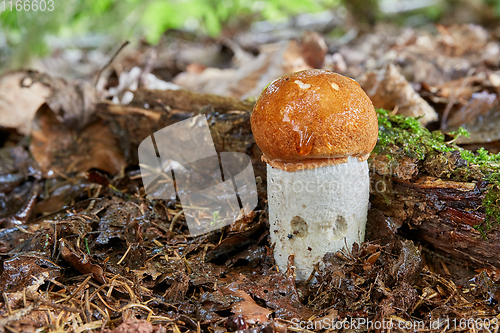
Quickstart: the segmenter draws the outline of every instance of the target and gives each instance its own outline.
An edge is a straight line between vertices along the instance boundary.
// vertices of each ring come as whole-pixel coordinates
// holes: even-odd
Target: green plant
[[[47,43],[47,36],[77,37],[98,34],[117,37],[119,40],[145,37],[149,43],[156,44],[167,29],[185,29],[217,37],[225,26],[239,22],[245,17],[251,20],[262,19],[275,20],[300,13],[324,10],[338,4],[340,0],[271,0],[265,1],[243,0],[151,0],[147,1],[133,0],[70,0],[66,1],[44,0],[12,0],[13,7],[8,4],[10,0],[6,0],[8,6],[3,8],[0,0],[0,43],[4,35],[9,50],[0,50],[0,58],[9,58],[14,61],[9,67],[18,67],[24,65],[31,55],[45,55],[49,50]],[[50,2],[54,2],[53,11],[16,10],[16,4]]]

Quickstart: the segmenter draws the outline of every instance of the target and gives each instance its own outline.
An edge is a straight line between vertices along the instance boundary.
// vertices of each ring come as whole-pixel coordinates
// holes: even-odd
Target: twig
[[[3,293],[2,294],[4,300],[5,306],[10,317],[12,314],[12,312],[8,298],[6,293],[5,292]]]
[[[130,43],[129,41],[125,41],[120,47],[114,55],[113,55],[105,66],[101,68],[97,74],[96,80],[94,86],[97,87],[97,85],[103,71],[112,64],[112,63],[116,58],[121,51]]]
[[[62,303],[65,303],[74,298],[87,284],[92,277],[92,275],[89,275],[77,288],[69,297],[63,300],[62,299]]]
[[[13,321],[18,321],[22,318],[29,314],[32,310],[33,310],[34,306],[33,304],[25,308],[17,311],[13,314],[11,314],[7,317],[0,319],[0,327],[4,327],[9,323]]]
[[[120,265],[126,257],[130,251],[131,249],[132,244],[131,246],[130,244],[126,251],[124,255],[122,257],[117,263],[117,265]]]
[[[174,224],[183,212],[183,210],[180,210],[180,211],[176,213],[172,219],[169,230],[172,231],[173,229]]]

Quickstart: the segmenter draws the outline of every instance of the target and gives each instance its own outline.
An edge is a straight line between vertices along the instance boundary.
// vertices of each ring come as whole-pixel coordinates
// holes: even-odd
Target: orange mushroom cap
[[[378,135],[378,121],[372,102],[356,81],[339,74],[324,70],[305,70],[280,77],[267,86],[257,101],[251,117],[252,131],[257,144],[263,153],[263,160],[272,166],[287,171],[294,171],[304,169],[311,169],[321,166],[346,163],[349,155],[365,161],[375,146]]]

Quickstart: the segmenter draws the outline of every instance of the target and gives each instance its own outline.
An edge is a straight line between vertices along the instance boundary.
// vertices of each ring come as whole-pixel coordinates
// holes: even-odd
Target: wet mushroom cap
[[[305,70],[280,77],[267,86],[257,101],[251,117],[252,131],[257,144],[264,154],[263,160],[273,167],[288,171],[293,171],[327,165],[346,163],[349,155],[362,161],[367,159],[376,144],[378,133],[378,121],[372,102],[356,81],[347,77],[325,70]]]

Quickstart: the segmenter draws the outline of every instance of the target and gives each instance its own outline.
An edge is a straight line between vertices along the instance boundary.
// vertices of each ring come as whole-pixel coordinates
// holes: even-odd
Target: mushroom
[[[378,133],[378,123],[376,113],[370,100],[358,83],[347,77],[325,70],[305,70],[280,77],[266,87],[257,101],[251,117],[251,127],[256,142],[263,153],[262,160],[267,163],[267,181],[270,233],[271,242],[274,246],[275,261],[281,271],[286,270],[289,256],[293,254],[297,281],[307,279],[313,271],[313,265],[321,260],[326,253],[340,250],[347,246],[349,250],[355,242],[361,243],[364,239],[369,199],[369,179],[367,159],[376,144]]]

